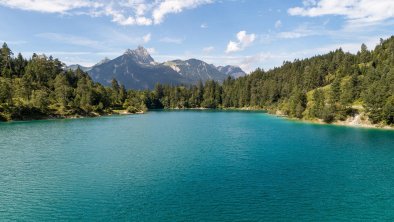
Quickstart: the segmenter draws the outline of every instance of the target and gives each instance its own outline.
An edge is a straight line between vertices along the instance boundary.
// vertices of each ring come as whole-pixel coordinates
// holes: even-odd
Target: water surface
[[[0,124],[0,220],[17,220],[40,221],[54,220],[200,221],[287,221],[394,220],[394,132],[390,131],[308,124],[288,121],[259,112],[164,111],[131,116],[4,123]]]

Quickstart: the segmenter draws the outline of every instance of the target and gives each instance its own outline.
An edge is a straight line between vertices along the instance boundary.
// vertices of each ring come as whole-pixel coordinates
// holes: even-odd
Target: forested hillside
[[[112,87],[104,87],[98,83],[94,83],[88,75],[79,69],[75,71],[65,70],[63,64],[56,59],[35,55],[27,61],[19,54],[15,57],[5,43],[1,49],[0,64],[1,69],[0,80],[0,119],[4,120],[34,118],[46,116],[53,116],[94,115],[102,113],[110,113],[115,109],[126,109],[133,113],[144,109],[177,108],[250,108],[263,109],[284,114],[291,117],[303,119],[321,119],[327,122],[342,120],[360,114],[372,123],[388,125],[394,124],[394,36],[386,40],[381,40],[374,50],[370,50],[363,44],[357,54],[346,53],[339,49],[330,53],[292,62],[284,62],[282,66],[266,71],[259,69],[246,76],[235,79],[230,77],[221,84],[214,81],[200,82],[196,85],[190,86],[171,86],[157,84],[153,91],[143,91],[127,90],[118,84],[116,80],[112,80]]]
[[[79,69],[73,71],[63,69],[64,65],[59,60],[44,56],[34,54],[31,59],[27,60],[19,53],[15,58],[12,52],[5,42],[1,48],[0,61],[0,120],[11,120],[36,119],[52,117],[54,118],[63,117],[88,116],[111,113],[116,109],[123,109],[123,105],[128,104],[131,99],[135,106],[133,107],[128,107],[130,112],[135,112],[145,110],[144,102],[135,96],[128,101],[128,95],[124,87],[119,85],[116,80],[112,81],[112,87],[104,87],[98,83],[94,83],[86,73]]]
[[[282,113],[288,116],[303,119],[321,119],[326,122],[331,122],[345,119],[360,113],[363,118],[367,118],[371,123],[394,124],[394,36],[387,40],[381,40],[374,50],[369,51],[364,44],[356,55],[344,52],[340,49],[330,53],[302,60],[296,60],[292,62],[284,62],[282,66],[266,72],[259,69],[247,76],[236,79],[228,78],[222,85],[209,81],[204,85],[194,86],[190,88],[180,87],[158,87],[155,91],[161,104],[167,108],[181,107],[236,108],[250,107],[259,108]]]

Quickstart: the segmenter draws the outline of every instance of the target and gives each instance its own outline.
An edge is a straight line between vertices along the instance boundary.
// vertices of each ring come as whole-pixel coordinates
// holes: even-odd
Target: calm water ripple
[[[375,130],[307,124],[283,120],[260,112],[164,111],[142,115],[70,120],[57,120],[5,123],[0,123],[0,220],[37,221],[66,220],[125,221],[292,221],[383,220],[394,221],[394,131]]]

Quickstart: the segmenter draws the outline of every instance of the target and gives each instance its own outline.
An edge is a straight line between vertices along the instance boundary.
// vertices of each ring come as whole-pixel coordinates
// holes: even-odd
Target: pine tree
[[[388,124],[394,124],[394,94],[387,99],[387,100],[383,108],[383,118],[387,125]]]
[[[0,70],[2,75],[0,76],[3,76],[7,78],[12,78],[12,56],[13,54],[11,50],[6,43],[3,43],[2,47],[0,51],[1,57],[1,65]]]
[[[72,95],[72,90],[67,80],[65,75],[61,74],[56,77],[54,83],[56,99],[58,102],[64,106],[65,106],[68,104],[69,100]]]

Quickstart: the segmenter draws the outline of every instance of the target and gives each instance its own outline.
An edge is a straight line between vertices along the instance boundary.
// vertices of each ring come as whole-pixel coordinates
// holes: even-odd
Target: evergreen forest
[[[125,110],[129,113],[145,112],[150,109],[186,109],[190,108],[237,109],[246,108],[263,110],[297,119],[320,120],[329,123],[343,120],[356,115],[361,115],[373,124],[394,125],[394,36],[386,40],[381,39],[375,49],[369,50],[364,43],[356,54],[347,53],[340,49],[324,54],[305,59],[286,61],[280,66],[267,71],[258,69],[246,76],[235,79],[229,77],[222,83],[212,81],[200,82],[196,85],[186,85],[174,86],[157,84],[154,90],[146,90],[142,91],[126,89],[114,79],[109,88],[94,82],[88,74],[79,69],[72,71],[57,59],[43,55],[34,54],[28,60],[20,54],[15,55],[5,42],[0,50],[0,121],[51,118],[62,118],[84,116],[94,116],[117,113]]]

